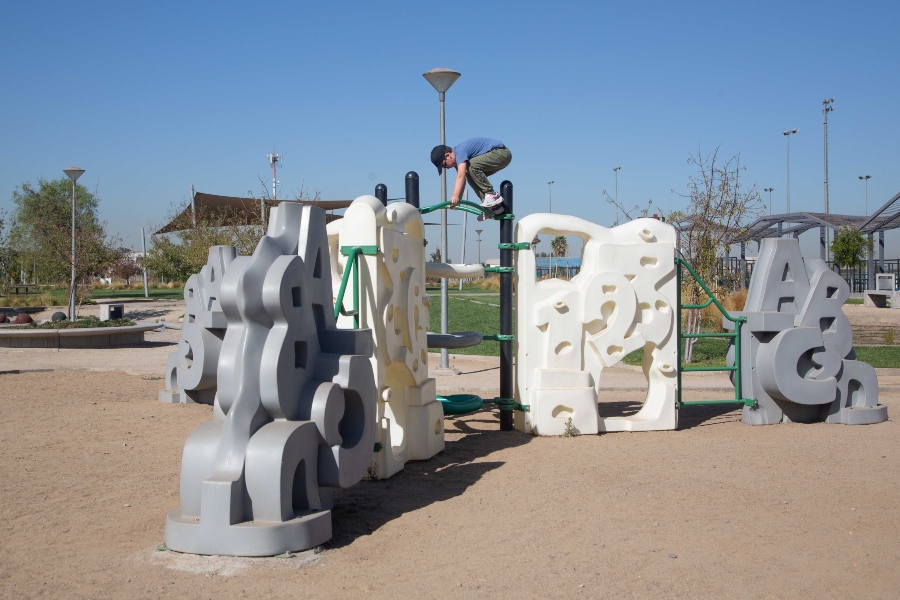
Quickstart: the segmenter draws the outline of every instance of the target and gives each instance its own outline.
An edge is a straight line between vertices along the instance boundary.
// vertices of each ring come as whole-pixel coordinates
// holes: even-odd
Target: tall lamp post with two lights
[[[858,176],[859,180],[864,180],[865,184],[865,215],[868,216],[868,181],[871,177],[869,174],[864,176]]]
[[[787,139],[787,198],[786,211],[789,215],[791,211],[790,202],[790,136],[799,132],[799,127],[792,130],[786,130],[782,133]]]

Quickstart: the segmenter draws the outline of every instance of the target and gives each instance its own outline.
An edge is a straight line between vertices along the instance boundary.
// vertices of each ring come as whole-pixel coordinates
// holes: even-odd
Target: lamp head
[[[437,68],[422,74],[426,79],[434,88],[439,93],[443,93],[450,89],[450,88],[461,75],[460,73],[447,68]]]
[[[73,182],[77,180],[86,170],[76,167],[70,167],[63,170],[63,171]]]

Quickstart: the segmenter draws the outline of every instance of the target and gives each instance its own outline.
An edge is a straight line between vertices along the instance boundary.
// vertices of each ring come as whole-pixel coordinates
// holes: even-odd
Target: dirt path
[[[367,481],[337,494],[332,540],[323,547],[286,560],[201,557],[155,550],[163,541],[166,512],[177,507],[181,448],[189,432],[212,416],[210,406],[161,405],[156,399],[165,360],[180,335],[172,331],[150,334],[144,347],[80,351],[0,350],[0,503],[0,598],[257,598],[435,598],[458,597],[713,598],[893,598],[900,586],[900,429],[895,421],[864,427],[813,425],[745,426],[730,407],[684,408],[679,431],[556,438],[499,432],[496,411],[446,419],[447,450],[428,462],[409,463],[405,471],[386,481]],[[463,376],[438,378],[440,391],[476,391],[488,397],[498,394],[497,358],[452,356]],[[605,371],[602,410],[633,410],[642,400],[643,377],[637,367]],[[720,397],[729,384],[720,374],[685,376],[686,398]],[[879,370],[881,398],[895,418],[900,410],[900,370]],[[144,306],[150,317],[176,320],[180,306]]]
[[[728,408],[684,410],[681,431],[540,439],[517,433],[499,433],[496,413],[486,412],[447,420],[447,450],[430,461],[409,464],[404,472],[386,481],[364,482],[339,494],[334,515],[334,538],[320,550],[289,559],[239,559],[192,556],[154,550],[163,540],[165,512],[177,506],[180,450],[189,431],[212,416],[209,406],[162,405],[155,400],[160,381],[152,375],[73,371],[0,375],[0,495],[5,509],[0,517],[0,597],[118,598],[351,597],[530,597],[894,597],[900,580],[900,456],[896,421],[865,427],[814,425],[744,426]],[[622,390],[609,393],[612,400],[637,401],[641,394]],[[883,394],[893,414],[900,408],[897,394]]]

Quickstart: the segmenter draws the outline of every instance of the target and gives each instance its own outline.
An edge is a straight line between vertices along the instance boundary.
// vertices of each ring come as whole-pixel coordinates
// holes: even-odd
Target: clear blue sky
[[[613,166],[621,165],[618,196],[626,203],[650,200],[671,211],[692,170],[686,164],[689,153],[721,147],[728,156],[740,150],[748,182],[774,187],[775,212],[784,211],[786,180],[785,128],[801,129],[791,140],[792,209],[820,211],[823,205],[822,99],[835,96],[836,110],[828,116],[832,212],[861,214],[865,187],[856,177],[869,173],[870,209],[900,191],[900,55],[895,44],[900,2],[703,2],[574,3],[558,2],[133,3],[129,2],[5,3],[0,28],[0,208],[11,209],[10,194],[21,182],[62,176],[61,169],[74,164],[87,170],[80,182],[99,190],[101,217],[132,246],[139,246],[139,227],[161,222],[170,204],[187,199],[191,182],[199,191],[240,196],[270,177],[265,155],[274,147],[286,158],[278,176],[287,195],[304,185],[328,199],[354,198],[385,182],[391,197],[403,195],[403,175],[413,169],[421,175],[423,203],[437,201],[440,181],[427,156],[439,139],[437,95],[420,74],[439,65],[461,71],[462,77],[447,94],[448,143],[474,136],[497,137],[513,149],[513,163],[495,179],[514,181],[517,216],[547,210],[547,181],[553,179],[553,209],[609,225],[615,210],[601,201],[601,190],[614,188]],[[495,256],[496,226],[484,234],[483,257]],[[452,228],[451,258],[459,260],[459,227]],[[898,256],[900,234],[888,234],[890,256]],[[474,220],[469,220],[469,258],[474,258]],[[814,249],[817,232],[804,235],[804,248]],[[438,228],[430,228],[431,248],[437,245]]]

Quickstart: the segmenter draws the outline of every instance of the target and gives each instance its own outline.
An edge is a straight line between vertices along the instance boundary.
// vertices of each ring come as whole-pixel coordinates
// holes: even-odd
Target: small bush
[[[574,424],[572,419],[573,418],[569,417],[565,425],[565,429],[561,437],[567,438],[572,437],[576,437],[580,435],[580,432]]]
[[[733,292],[725,292],[717,298],[724,308],[730,313],[742,311],[746,302],[747,290],[743,289]],[[714,302],[702,310],[702,326],[704,330],[721,332],[725,330],[721,327],[723,315]],[[705,302],[705,297],[701,302]]]
[[[9,307],[23,307],[46,306],[51,306],[55,305],[53,298],[50,292],[43,292],[38,294],[17,294],[8,296],[4,298],[0,299],[0,306]]]
[[[470,285],[481,289],[493,291],[499,291],[500,287],[500,278],[499,274],[493,274],[488,276],[471,281]]]
[[[132,326],[137,324],[129,319],[122,319],[102,321],[92,315],[84,318],[76,320],[76,322],[72,323],[66,319],[54,322],[47,322],[39,325],[35,323],[11,327],[10,329],[61,329],[84,328],[113,327]]]

